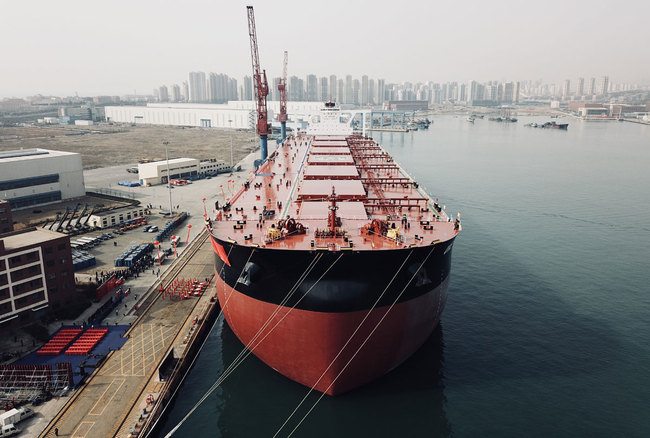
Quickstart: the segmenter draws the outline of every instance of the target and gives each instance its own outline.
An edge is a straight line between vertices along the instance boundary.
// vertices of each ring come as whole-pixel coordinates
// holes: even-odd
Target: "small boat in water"
[[[558,129],[567,130],[568,126],[568,123],[557,123],[554,121],[550,122],[546,122],[540,126],[541,128],[554,129]]]
[[[525,126],[530,127],[536,128],[557,129],[567,130],[568,126],[568,123],[560,124],[559,124],[554,121],[550,122],[546,122],[542,124],[541,124],[534,122],[527,123]]]

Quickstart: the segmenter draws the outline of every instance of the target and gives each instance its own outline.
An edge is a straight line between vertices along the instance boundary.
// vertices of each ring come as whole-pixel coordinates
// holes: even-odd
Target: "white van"
[[[9,425],[3,426],[0,430],[0,437],[4,438],[7,437],[13,436],[18,434],[22,431],[21,430],[17,428],[12,424],[7,424]]]

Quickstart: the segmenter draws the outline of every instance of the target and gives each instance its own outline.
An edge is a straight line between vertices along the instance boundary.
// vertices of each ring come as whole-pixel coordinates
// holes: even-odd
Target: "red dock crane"
[[[268,122],[267,107],[267,97],[269,89],[265,70],[261,70],[260,66],[257,41],[253,6],[247,6],[248,22],[252,61],[253,73],[253,79],[257,101],[257,113],[258,115],[256,127],[256,132],[260,137],[261,159],[261,163],[265,161],[268,155],[268,151],[267,144],[268,136],[271,132],[271,126]]]
[[[288,52],[284,51],[283,69],[283,73],[281,78],[278,84],[278,89],[280,93],[280,112],[278,116],[278,120],[281,124],[281,139],[283,143],[286,139],[286,123],[288,119],[287,112],[287,101],[286,94],[287,74]]]

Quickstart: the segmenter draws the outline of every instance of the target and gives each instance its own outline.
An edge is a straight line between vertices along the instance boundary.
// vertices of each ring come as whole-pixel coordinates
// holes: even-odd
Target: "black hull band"
[[[238,291],[255,299],[274,304],[280,304],[290,294],[285,306],[320,312],[346,312],[364,310],[372,308],[380,294],[389,286],[377,306],[389,306],[399,296],[398,302],[404,302],[420,296],[436,288],[446,280],[450,273],[453,239],[433,246],[370,251],[327,251],[283,250],[244,246],[213,237],[223,248],[230,265],[225,263],[221,256],[215,253],[215,270],[227,284]]]

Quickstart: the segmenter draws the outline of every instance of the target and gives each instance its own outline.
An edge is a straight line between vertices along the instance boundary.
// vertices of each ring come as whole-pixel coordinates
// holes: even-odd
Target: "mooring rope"
[[[279,304],[263,325],[257,332],[252,340],[245,347],[211,387],[182,419],[164,438],[170,438],[178,429],[192,414],[219,386],[251,353],[250,345],[258,338],[260,333],[267,327],[269,323],[277,314],[283,304]],[[338,261],[342,257],[343,253],[341,253],[318,279],[274,326],[269,331],[252,349],[256,348],[300,302],[332,268]],[[286,303],[297,289],[298,289],[306,277],[313,269],[322,256],[320,252],[310,263],[291,289],[287,295],[283,298],[282,303]]]
[[[318,379],[311,387],[307,393],[273,436],[275,438],[298,410],[306,400],[311,393],[333,365],[369,317],[371,312],[374,310],[385,294],[388,289],[404,266],[413,253],[413,250],[411,250],[381,293],[367,312],[362,320],[357,326],[353,332],[348,338],[344,345],[340,348],[338,352]]]
[[[287,438],[291,437],[322,399],[326,393],[347,368],[352,361],[374,333],[398,301],[404,292],[408,287],[424,265],[436,247],[434,245],[425,258],[411,278],[393,301],[385,313],[354,353],[341,370],[326,389],[319,397],[291,431],[287,436]]]

